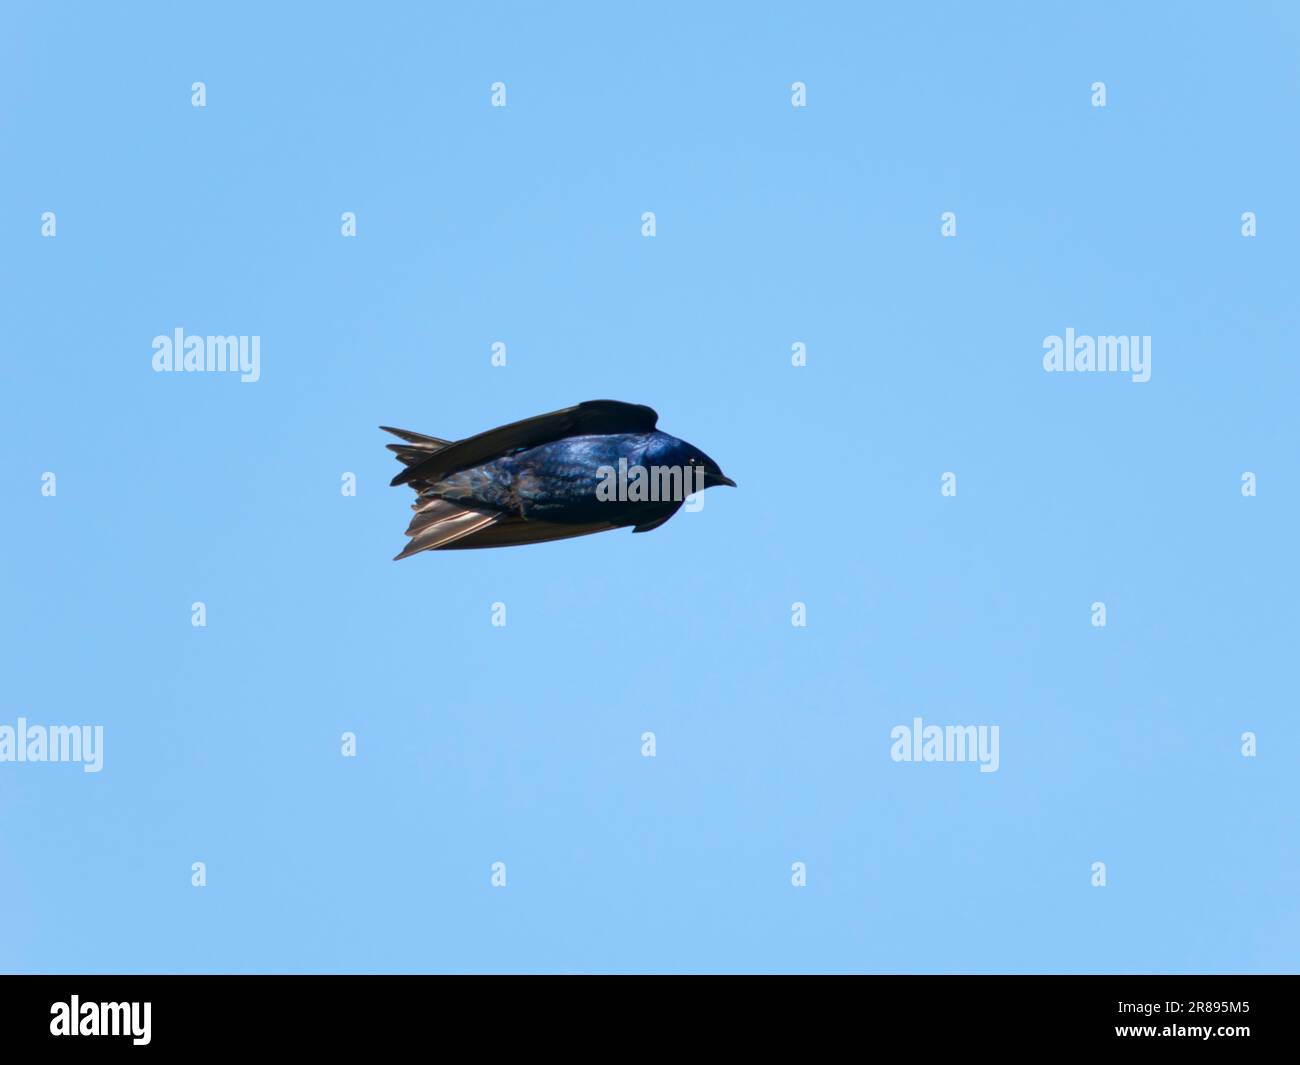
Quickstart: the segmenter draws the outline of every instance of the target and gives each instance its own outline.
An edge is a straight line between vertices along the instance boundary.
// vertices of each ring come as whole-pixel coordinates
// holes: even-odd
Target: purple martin
[[[426,550],[500,547],[570,538],[631,525],[638,534],[659,527],[675,514],[689,494],[717,485],[736,486],[712,459],[696,446],[657,430],[658,414],[650,407],[609,400],[593,400],[453,441],[384,426],[379,427],[405,441],[387,446],[405,467],[390,484],[407,484],[418,494],[406,535],[411,538],[396,560]]]

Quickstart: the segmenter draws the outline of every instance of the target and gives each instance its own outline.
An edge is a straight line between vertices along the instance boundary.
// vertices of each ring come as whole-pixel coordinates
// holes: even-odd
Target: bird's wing
[[[501,520],[473,531],[468,535],[442,545],[445,550],[512,546],[558,540],[586,535],[621,527],[608,522],[579,524],[561,523],[522,519],[518,516],[503,516]]]
[[[680,502],[661,517],[634,526],[633,533],[643,533],[651,531],[659,527],[665,523],[675,515],[682,504]]]
[[[421,505],[408,527],[407,533],[412,539],[395,560],[426,550],[441,550],[498,547],[544,542],[586,535],[618,527],[611,523],[566,524],[526,520],[519,516],[496,512],[474,510],[444,499],[431,499]]]
[[[658,416],[654,410],[646,406],[607,400],[594,400],[496,428],[439,448],[410,465],[391,480],[394,486],[415,481],[435,481],[449,473],[485,462],[517,449],[533,447],[569,436],[645,432],[654,431]]]
[[[461,506],[450,501],[434,499],[418,509],[406,532],[411,539],[405,548],[393,560],[399,560],[422,551],[439,549],[482,530],[509,517],[502,512],[480,510]]]

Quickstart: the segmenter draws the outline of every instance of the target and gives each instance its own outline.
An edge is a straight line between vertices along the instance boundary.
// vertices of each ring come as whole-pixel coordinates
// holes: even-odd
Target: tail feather
[[[387,444],[387,448],[394,452],[399,461],[405,466],[410,466],[425,459],[454,442],[406,430],[382,426],[380,428],[404,440],[405,444]]]
[[[396,436],[412,444],[423,445],[433,445],[432,451],[449,445],[452,441],[406,430],[380,425],[380,429]]]
[[[405,534],[412,538],[394,560],[405,558],[422,551],[439,549],[475,534],[509,517],[500,511],[476,510],[433,494],[432,486],[419,479],[409,482],[418,494],[412,507],[415,512]],[[406,443],[386,445],[403,465],[408,467],[425,460],[454,442],[392,427],[380,426],[383,430],[400,438]]]

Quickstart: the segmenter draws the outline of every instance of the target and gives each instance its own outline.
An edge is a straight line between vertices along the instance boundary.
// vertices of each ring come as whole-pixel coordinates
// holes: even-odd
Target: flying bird
[[[712,459],[693,445],[657,430],[658,414],[648,406],[597,399],[453,441],[381,425],[405,443],[387,445],[405,467],[390,484],[407,484],[417,493],[407,534],[411,539],[395,560],[428,550],[499,547],[564,539],[629,526],[638,534],[659,527],[675,514],[688,494],[716,485],[736,486]]]

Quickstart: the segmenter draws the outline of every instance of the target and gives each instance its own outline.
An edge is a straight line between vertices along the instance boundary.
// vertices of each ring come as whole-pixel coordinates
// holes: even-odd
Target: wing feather
[[[423,551],[442,548],[502,520],[506,516],[499,512],[485,512],[459,507],[448,503],[447,507],[455,511],[425,525],[415,532],[407,545],[393,560],[398,560]]]
[[[393,486],[415,481],[434,482],[452,472],[480,464],[519,448],[528,448],[569,436],[589,434],[598,435],[628,432],[650,432],[656,427],[658,415],[651,407],[608,400],[595,400],[493,429],[440,448],[421,461],[412,464],[392,479]]]
[[[444,550],[502,547],[547,542],[592,534],[620,527],[611,523],[565,524],[521,519],[517,516],[503,516],[502,520],[490,526],[486,526],[465,537],[444,545]]]

